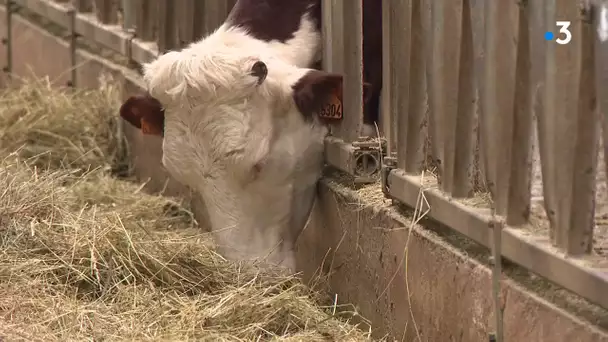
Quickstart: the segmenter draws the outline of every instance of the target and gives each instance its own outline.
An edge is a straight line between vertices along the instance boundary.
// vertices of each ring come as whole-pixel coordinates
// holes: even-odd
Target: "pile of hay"
[[[103,86],[97,91],[78,90],[74,92],[62,92],[52,89],[47,79],[39,80],[24,80],[20,86],[1,90],[0,95],[0,148],[4,153],[18,150],[21,157],[28,158],[33,165],[44,168],[88,169],[102,167],[122,167],[121,161],[125,158],[117,127],[117,113],[119,105],[119,95],[116,87],[109,85]]]
[[[271,340],[316,341],[369,341],[369,334],[348,323],[346,313],[341,317],[318,305],[321,296],[305,286],[297,279],[268,271],[261,271],[254,266],[227,262],[215,253],[208,237],[198,229],[190,213],[171,199],[141,193],[139,185],[113,178],[109,171],[119,155],[119,142],[115,135],[116,99],[115,92],[109,87],[93,92],[62,94],[42,82],[32,82],[0,95],[0,264],[0,337],[7,341],[126,340],[209,340],[244,341]]]

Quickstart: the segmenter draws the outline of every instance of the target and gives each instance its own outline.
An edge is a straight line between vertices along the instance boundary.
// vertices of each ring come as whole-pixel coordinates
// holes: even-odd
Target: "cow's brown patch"
[[[321,0],[239,0],[235,5],[226,20],[228,24],[246,29],[252,37],[265,41],[270,41],[274,40],[284,42],[294,37],[294,33],[299,29],[303,15],[309,13],[310,19],[315,22],[317,30],[320,32],[321,28]]]

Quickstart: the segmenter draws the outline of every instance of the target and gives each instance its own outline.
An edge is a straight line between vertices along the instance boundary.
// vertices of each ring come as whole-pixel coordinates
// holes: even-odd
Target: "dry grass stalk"
[[[0,147],[4,154],[18,150],[21,157],[29,159],[34,165],[45,168],[94,168],[115,165],[124,158],[120,153],[116,114],[119,103],[117,88],[112,86],[103,86],[98,90],[77,90],[71,93],[63,93],[52,88],[48,79],[23,79],[19,86],[0,89]]]
[[[96,116],[96,125],[108,124],[116,114],[102,106],[92,107],[82,94],[70,95],[60,93],[37,81],[14,91],[27,95],[7,94],[0,98],[0,107],[12,109],[5,112],[0,109],[0,137],[4,151],[0,160],[0,311],[0,336],[9,341],[141,340],[286,341],[367,341],[370,335],[348,322],[348,318],[318,305],[325,298],[302,284],[299,279],[250,265],[228,262],[215,253],[210,238],[199,230],[190,213],[172,199],[140,193],[140,186],[113,178],[107,173],[108,165],[117,160],[109,129],[103,126],[85,126]],[[87,96],[111,99],[110,88]],[[69,123],[68,117],[78,120],[85,127]],[[7,142],[19,150],[8,154]],[[63,129],[54,125],[67,124]],[[20,113],[18,101],[23,101]],[[80,111],[82,118],[75,118]]]

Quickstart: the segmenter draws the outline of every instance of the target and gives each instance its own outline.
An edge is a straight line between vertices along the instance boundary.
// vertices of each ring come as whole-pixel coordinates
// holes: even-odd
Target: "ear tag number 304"
[[[339,100],[337,96],[333,96],[331,100],[320,110],[319,115],[320,118],[332,120],[341,120],[343,116],[342,108],[342,104],[340,100]]]

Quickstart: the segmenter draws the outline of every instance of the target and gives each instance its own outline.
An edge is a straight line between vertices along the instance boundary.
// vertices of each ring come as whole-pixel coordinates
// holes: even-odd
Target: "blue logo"
[[[554,34],[552,32],[548,31],[544,34],[545,40],[550,41],[554,39]]]

